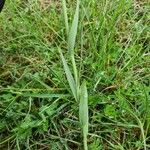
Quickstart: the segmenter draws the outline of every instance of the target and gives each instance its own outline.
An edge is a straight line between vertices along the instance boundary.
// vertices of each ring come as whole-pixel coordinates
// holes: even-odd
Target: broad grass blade
[[[68,48],[71,55],[75,54],[74,53],[75,42],[76,40],[77,32],[79,17],[79,0],[77,0],[76,10],[74,16],[74,17],[71,28],[69,33],[68,40]]]
[[[60,54],[63,64],[64,69],[68,82],[73,95],[77,102],[77,87],[74,79],[72,75],[68,65],[61,51],[61,49],[59,49]]]
[[[87,143],[88,127],[89,118],[88,113],[88,95],[87,90],[86,83],[85,80],[81,86],[80,91],[80,97],[79,112],[79,119],[82,127],[84,140],[84,149],[87,150]]]
[[[66,33],[68,37],[69,29],[68,20],[67,9],[66,4],[66,0],[62,0],[62,4],[64,17],[65,22],[66,32]]]

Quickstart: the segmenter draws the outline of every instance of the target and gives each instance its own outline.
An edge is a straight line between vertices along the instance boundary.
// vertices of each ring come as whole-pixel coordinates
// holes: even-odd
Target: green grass
[[[0,149],[5,150],[20,150],[24,149],[31,150],[84,150],[146,150],[150,149],[150,95],[150,51],[149,47],[150,43],[149,28],[150,5],[148,0],[127,0],[114,1],[110,0],[82,0],[78,6],[76,1],[68,0],[69,1],[61,0],[56,2],[52,0],[50,7],[45,10],[42,9],[38,1],[7,0],[4,10],[0,15]]]

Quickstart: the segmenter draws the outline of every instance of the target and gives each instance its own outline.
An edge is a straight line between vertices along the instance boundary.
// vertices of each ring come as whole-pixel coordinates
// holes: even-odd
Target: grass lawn
[[[79,0],[75,1],[71,0],[8,0],[0,16],[0,149],[4,150],[105,150],[150,150],[150,44],[150,4],[149,0]]]

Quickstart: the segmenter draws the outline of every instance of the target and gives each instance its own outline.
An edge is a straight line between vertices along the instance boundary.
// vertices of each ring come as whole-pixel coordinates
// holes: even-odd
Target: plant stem
[[[87,141],[87,136],[85,134],[83,138],[84,150],[88,150]]]

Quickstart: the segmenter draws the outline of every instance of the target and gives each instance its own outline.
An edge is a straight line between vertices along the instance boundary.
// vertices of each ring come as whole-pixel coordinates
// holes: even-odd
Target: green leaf
[[[100,140],[98,139],[94,139],[94,142],[89,145],[89,150],[103,150],[104,149]]]
[[[80,97],[79,112],[79,117],[80,123],[82,127],[84,140],[84,149],[87,150],[87,143],[88,127],[89,118],[88,120],[89,116],[88,118],[88,96],[87,89],[85,81],[84,81],[82,85],[81,84],[80,93]]]
[[[68,21],[67,9],[66,4],[66,0],[62,0],[63,11],[65,23],[66,31],[68,37],[69,28]]]
[[[54,103],[48,106],[46,105],[47,106],[43,106],[38,110],[40,111],[39,114],[42,115],[40,114],[45,114],[46,113],[50,118],[55,112],[56,114],[56,112],[58,105],[57,103]]]
[[[106,105],[105,109],[104,110],[105,115],[109,117],[110,118],[116,118],[117,117],[117,113],[114,106],[112,105]]]
[[[73,95],[76,101],[77,101],[77,87],[74,79],[68,65],[61,51],[61,49],[59,49],[60,54],[63,64],[64,69],[67,79],[68,82]]]
[[[70,54],[73,55],[74,54],[75,40],[76,42],[77,31],[79,19],[79,3],[80,5],[79,0],[77,0],[76,10],[74,16],[74,17],[71,28],[69,33],[68,42],[68,46]]]
[[[22,96],[25,97],[32,97],[45,98],[60,98],[68,96],[69,95],[64,94],[60,94],[46,93],[41,93],[43,94],[37,93],[23,93]]]

